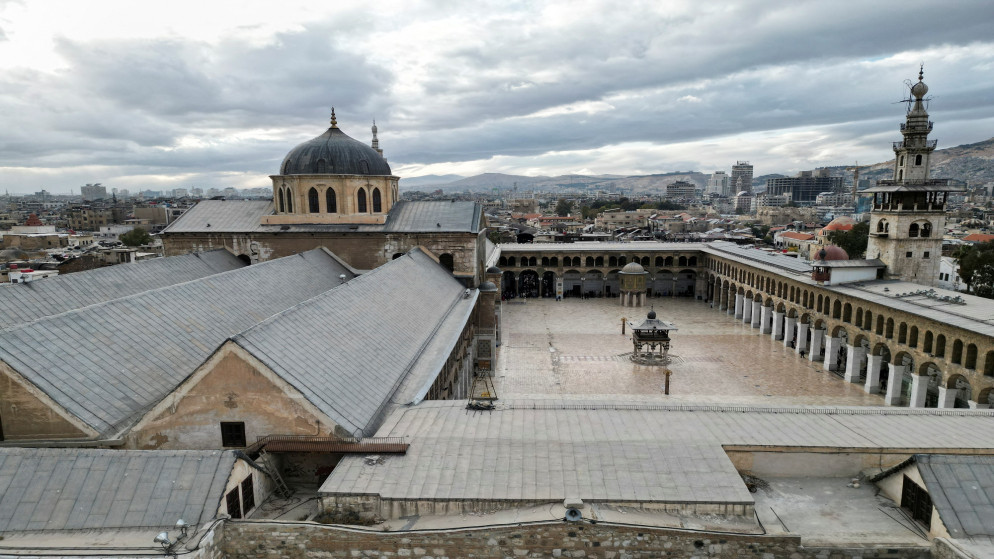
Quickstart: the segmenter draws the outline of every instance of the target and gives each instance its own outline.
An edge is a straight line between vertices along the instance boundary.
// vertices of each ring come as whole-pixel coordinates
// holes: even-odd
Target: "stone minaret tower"
[[[904,141],[894,142],[895,157],[893,179],[878,181],[878,185],[863,192],[874,194],[866,258],[880,258],[887,266],[887,277],[932,286],[937,285],[941,255],[941,245],[945,222],[945,205],[948,192],[962,192],[964,188],[950,185],[948,179],[930,179],[930,158],[937,142],[927,138],[932,126],[923,102],[929,88],[923,81],[923,68],[919,74],[919,81],[910,86],[909,108],[905,124],[900,125]]]

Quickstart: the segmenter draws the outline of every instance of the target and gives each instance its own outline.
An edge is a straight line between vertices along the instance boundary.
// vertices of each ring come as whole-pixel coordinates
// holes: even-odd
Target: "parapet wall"
[[[237,521],[227,523],[224,532],[224,553],[230,559],[260,559],[267,558],[304,559],[310,557],[411,557],[425,559],[469,557],[481,558],[534,557],[605,559],[693,558],[832,559],[931,559],[929,547],[866,546],[862,547],[803,548],[798,537],[703,533],[681,530],[599,524],[557,522],[480,528],[390,533],[313,524]]]

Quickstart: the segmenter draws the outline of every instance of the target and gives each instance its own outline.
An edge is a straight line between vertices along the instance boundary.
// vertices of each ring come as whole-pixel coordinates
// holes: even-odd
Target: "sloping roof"
[[[938,455],[919,454],[915,456],[919,472],[925,484],[932,502],[950,535],[955,538],[994,536],[994,456]]]
[[[785,237],[798,240],[810,240],[814,239],[814,235],[809,233],[805,233],[793,231],[785,231],[787,232],[780,233],[780,237]]]
[[[158,258],[75,273],[58,275],[45,280],[18,284],[0,284],[0,328],[6,328],[26,322],[145,291],[198,279],[209,275],[241,268],[247,265],[225,249],[164,258]]]
[[[465,297],[465,289],[449,272],[421,250],[415,250],[341,286],[314,297],[234,337],[233,341],[248,351],[303,394],[307,399],[341,426],[355,434],[369,436],[375,431],[388,402],[400,384],[410,376],[418,389],[431,383],[450,354],[464,327],[476,301],[476,291]],[[415,389],[406,400],[398,403],[409,403],[419,392]]]
[[[355,275],[324,248],[310,251],[94,305],[0,331],[0,359],[58,403],[103,436],[115,436],[141,413],[167,395],[227,338],[320,293],[340,284],[339,274]]]
[[[964,241],[982,243],[992,241],[994,241],[994,234],[989,234],[976,233],[965,236],[960,240]]]
[[[292,232],[361,232],[409,233],[446,232],[479,232],[483,214],[482,206],[474,202],[458,201],[400,201],[391,208],[384,224],[313,224],[261,225],[262,217],[275,213],[272,201],[237,201],[207,200],[200,202],[171,224],[163,231],[164,235],[179,233],[201,233],[262,232],[269,233]]]
[[[193,527],[214,519],[236,458],[233,451],[129,451],[94,449],[52,449],[0,448],[0,532],[172,527],[180,517]]]
[[[405,455],[382,456],[382,462],[368,465],[362,456],[345,457],[322,486],[320,494],[377,494],[386,499],[481,499],[550,502],[573,496],[588,500],[752,503],[752,498],[724,450],[723,445],[812,448],[908,449],[913,452],[922,448],[986,449],[994,433],[990,412],[896,408],[829,408],[647,404],[618,401],[503,399],[492,413],[467,412],[463,401],[430,401],[394,412],[376,434],[381,437],[403,437],[410,445]]]

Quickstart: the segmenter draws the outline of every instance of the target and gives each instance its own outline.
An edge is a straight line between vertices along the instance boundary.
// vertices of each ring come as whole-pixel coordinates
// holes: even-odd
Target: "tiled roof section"
[[[415,250],[341,286],[317,296],[234,337],[235,341],[301,392],[306,398],[344,428],[359,436],[372,436],[397,388],[410,376],[416,386],[430,384],[441,368],[464,327],[476,297],[464,297],[465,289],[449,272],[420,250]]]
[[[787,231],[780,234],[781,237],[785,237],[798,240],[810,240],[814,239],[814,235],[807,233],[791,231]]]
[[[479,233],[482,214],[482,207],[475,202],[459,201],[401,201],[392,207],[387,221],[383,227],[385,232],[464,232]]]
[[[983,243],[985,242],[994,241],[994,234],[989,234],[976,233],[965,236],[960,240],[971,242]]]
[[[91,449],[52,449],[0,448],[0,532],[119,529],[124,528],[171,528],[180,517],[193,527],[214,519],[235,460],[235,454],[230,451],[130,451]]]
[[[370,232],[403,233],[464,232],[479,233],[482,219],[482,206],[474,202],[454,201],[400,201],[391,208],[385,224],[313,224],[261,225],[262,217],[273,214],[274,208],[271,201],[233,201],[209,200],[200,202],[163,231],[167,235],[173,233],[237,233],[260,232],[272,233],[289,232]]]
[[[226,339],[286,309],[340,284],[339,274],[355,275],[325,249],[314,250],[56,315],[0,332],[0,359],[103,436],[113,436],[132,423],[138,415],[168,394]]]
[[[930,455],[915,455],[916,462],[933,504],[937,510],[944,525],[953,538],[962,538],[984,536],[994,536],[994,456]]]
[[[376,494],[389,499],[475,499],[560,501],[569,495],[591,500],[752,503],[751,498],[722,445],[854,448],[891,448],[915,450],[925,448],[986,448],[994,433],[990,412],[861,408],[822,408],[691,405],[642,405],[623,402],[536,400],[502,400],[494,412],[467,413],[464,401],[430,401],[392,413],[376,436],[403,437],[410,445],[405,456],[384,456],[381,464],[367,464],[360,456],[344,458],[321,488],[321,494]]]
[[[185,282],[215,274],[240,268],[247,265],[225,249],[207,252],[141,261],[70,274],[64,274],[38,281],[21,284],[0,284],[0,329],[91,305],[149,290]]]
[[[272,201],[240,200],[204,200],[196,204],[165,229],[162,233],[215,233],[250,232],[259,229],[262,217],[274,213],[274,207]]]

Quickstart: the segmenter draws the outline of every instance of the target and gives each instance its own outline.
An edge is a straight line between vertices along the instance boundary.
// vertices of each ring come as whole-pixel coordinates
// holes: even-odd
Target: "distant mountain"
[[[425,175],[417,177],[401,178],[399,182],[400,189],[407,189],[420,186],[429,185],[440,185],[450,183],[465,178],[461,175],[449,174],[447,175]]]
[[[972,185],[977,185],[994,182],[994,137],[985,141],[937,150],[933,152],[930,175],[935,178],[947,178],[965,181]],[[862,169],[859,177],[876,180],[893,178],[894,159],[874,164],[867,169]]]
[[[708,175],[694,171],[635,176],[611,175],[563,175],[554,177],[513,175],[498,173],[487,173],[449,182],[418,185],[418,189],[423,190],[439,188],[445,191],[489,191],[496,189],[507,191],[516,188],[521,191],[530,190],[553,191],[574,188],[590,188],[610,190],[619,188],[646,193],[660,193],[665,190],[665,186],[679,180],[687,181],[699,187],[705,186]],[[412,186],[403,179],[401,185],[408,188]]]

